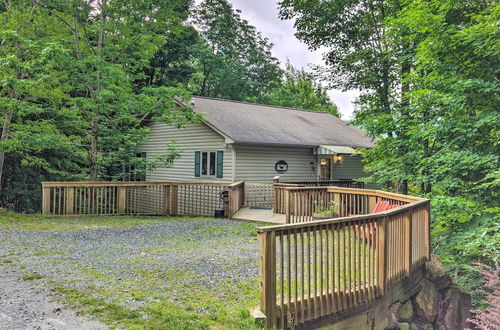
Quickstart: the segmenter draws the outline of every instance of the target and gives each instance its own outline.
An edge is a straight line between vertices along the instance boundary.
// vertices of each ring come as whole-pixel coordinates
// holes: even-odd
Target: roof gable
[[[359,128],[347,124],[340,119],[328,113],[270,106],[202,97],[193,97],[196,112],[204,112],[204,120],[211,126],[230,138],[237,143],[255,143],[311,146],[326,145],[347,146],[357,148],[362,147],[373,148],[372,139],[367,137]]]

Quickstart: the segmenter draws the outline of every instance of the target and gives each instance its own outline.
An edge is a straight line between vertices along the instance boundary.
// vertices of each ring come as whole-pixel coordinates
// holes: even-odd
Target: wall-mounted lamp
[[[337,163],[342,162],[342,156],[340,155],[333,155],[332,158],[333,163]]]
[[[324,166],[326,166],[328,161],[328,160],[324,158],[322,159],[321,160],[320,164]]]

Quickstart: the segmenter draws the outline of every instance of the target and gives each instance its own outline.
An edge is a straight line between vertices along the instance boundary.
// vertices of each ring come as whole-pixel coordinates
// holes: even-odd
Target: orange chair
[[[354,231],[361,235],[366,241],[371,243],[376,244],[377,230],[377,223],[370,223],[366,226],[368,230],[361,228],[357,225],[353,226]],[[382,200],[382,201],[377,202],[372,212],[372,213],[380,213],[392,209],[400,207],[400,205],[396,204],[391,204],[387,201]],[[350,216],[357,216],[354,214],[350,214]],[[371,241],[373,237],[373,243]]]

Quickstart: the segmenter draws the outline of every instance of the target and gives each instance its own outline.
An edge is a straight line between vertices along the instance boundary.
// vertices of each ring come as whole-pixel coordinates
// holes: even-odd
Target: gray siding
[[[364,164],[360,155],[342,155],[342,161],[333,165],[332,170],[332,180],[341,179],[358,179],[368,175],[364,171]],[[377,189],[379,186],[372,184],[367,184],[366,187],[372,189]]]
[[[204,124],[190,124],[183,128],[177,128],[168,126],[162,123],[153,122],[149,124],[150,130],[146,139],[142,145],[136,151],[146,153],[148,159],[154,159],[154,156],[166,152],[167,145],[174,139],[176,140],[176,145],[182,149],[181,157],[175,161],[172,168],[159,168],[147,174],[147,181],[232,181],[232,167],[233,163],[232,150],[225,145],[225,138]],[[219,150],[224,150],[223,169],[223,178],[205,176],[197,177],[194,176],[194,159],[195,151],[216,151]]]
[[[253,146],[246,146],[238,145],[235,147],[236,153],[236,176],[237,180],[245,180],[249,182],[271,183],[274,176],[279,175],[282,181],[307,180],[317,180],[316,170],[317,164],[317,157],[313,153],[313,148],[266,146],[259,145]],[[285,160],[288,164],[288,171],[284,174],[278,174],[275,170],[275,163],[280,160]]]

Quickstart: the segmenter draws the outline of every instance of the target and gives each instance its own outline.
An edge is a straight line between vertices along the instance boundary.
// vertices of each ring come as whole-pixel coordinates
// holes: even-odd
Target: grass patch
[[[0,237],[4,237],[0,247],[8,245],[10,254],[2,256],[16,261],[16,268],[25,280],[37,280],[45,277],[33,271],[41,268],[31,267],[30,263],[50,269],[52,264],[63,268],[60,274],[40,272],[46,276],[43,284],[58,291],[57,299],[81,313],[90,315],[113,328],[128,329],[259,329],[250,314],[249,308],[257,306],[259,301],[259,279],[252,273],[234,271],[234,277],[223,278],[232,272],[231,264],[212,262],[216,257],[218,249],[231,250],[238,246],[244,247],[247,253],[257,246],[255,228],[260,224],[247,222],[230,222],[226,220],[206,218],[107,216],[100,217],[64,218],[35,215],[15,215],[11,217],[0,216]],[[124,235],[124,240],[114,241],[108,245],[105,239],[96,234],[103,246],[84,242],[93,248],[84,250],[75,249],[75,245],[89,239],[89,234],[71,233],[68,238],[49,231],[84,230],[89,228],[143,226],[165,223],[179,223],[180,228],[183,221],[196,222],[186,227],[192,231],[184,236],[182,231],[175,231],[176,235],[158,235],[138,250],[135,244],[143,245],[142,241],[137,241],[134,235]],[[207,250],[211,251],[206,254],[207,267],[214,266],[213,271],[225,270],[217,277],[198,271],[195,263],[197,254]],[[20,231],[19,235],[27,244],[13,244],[10,231]],[[250,256],[244,254],[242,258],[249,258],[249,267],[258,267]],[[170,258],[181,258],[178,263],[169,263]],[[106,234],[113,235],[114,230],[106,230]],[[233,253],[225,253],[224,257],[229,258]],[[138,236],[147,241],[150,236]],[[151,228],[144,227],[147,233],[151,233]],[[34,234],[37,240],[28,240]],[[112,254],[116,258],[112,259],[106,253]],[[30,231],[46,231],[38,233],[30,233]]]
[[[24,214],[9,213],[0,215],[0,231],[18,230],[19,231],[44,231],[67,230],[78,230],[103,227],[127,227],[160,223],[164,221],[193,221],[198,222],[206,221],[208,218],[196,217],[198,218],[180,217],[138,216],[103,216],[61,217],[49,216],[37,214]],[[217,218],[212,220],[219,221]]]
[[[36,280],[44,278],[44,276],[40,274],[34,273],[32,274],[27,274],[22,276],[21,279],[27,281]]]
[[[64,287],[55,287],[56,291],[60,294],[61,300],[72,307],[78,309],[79,313],[93,315],[112,328],[143,329],[159,330],[166,329],[263,329],[254,323],[248,308],[257,305],[258,297],[257,282],[249,284],[236,284],[232,282],[223,283],[219,289],[228,291],[221,297],[217,297],[210,291],[199,286],[188,288],[182,288],[182,298],[173,299],[168,295],[161,296],[134,310],[128,308],[119,303],[117,298],[120,293],[112,290],[106,294],[103,290],[98,293],[104,297],[94,297],[98,291],[90,287],[84,290],[69,289]],[[139,295],[140,293],[126,293],[126,295]]]

